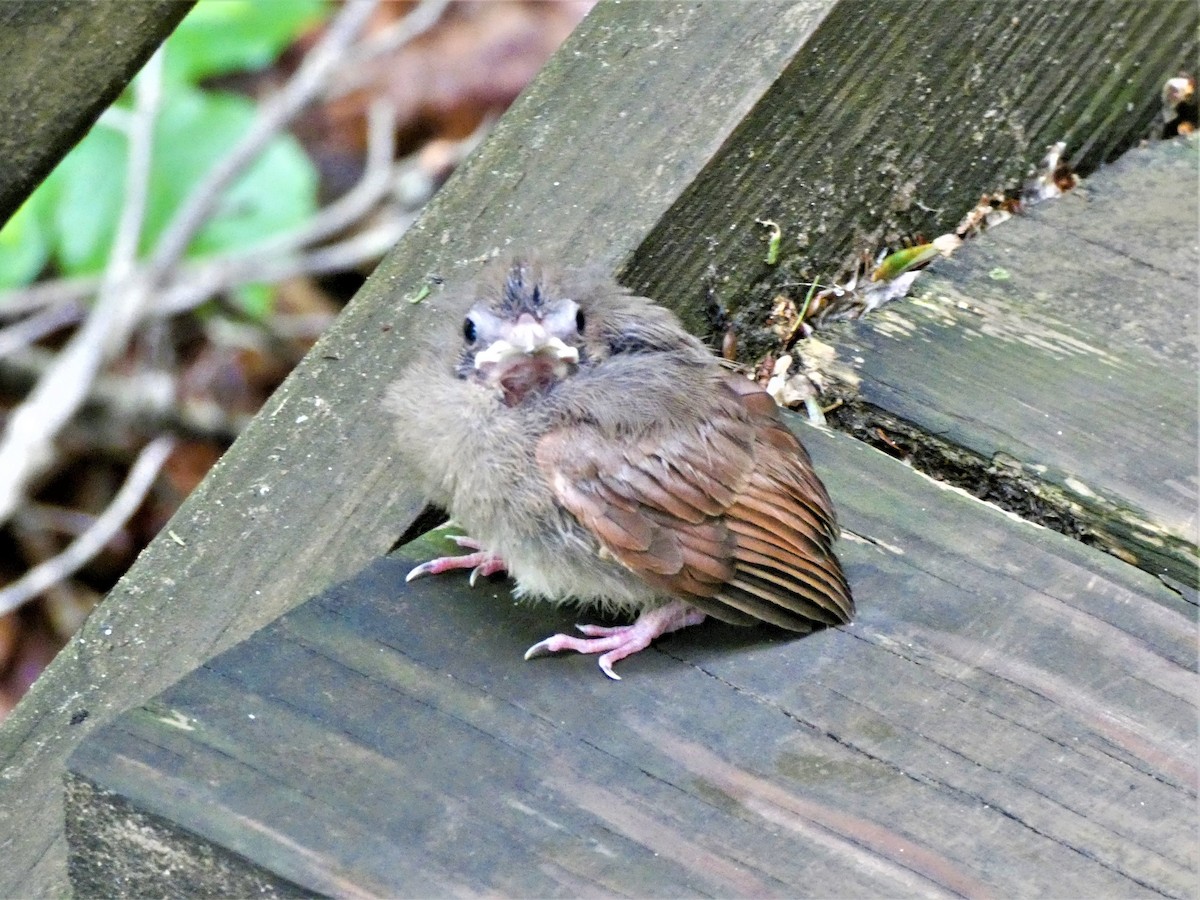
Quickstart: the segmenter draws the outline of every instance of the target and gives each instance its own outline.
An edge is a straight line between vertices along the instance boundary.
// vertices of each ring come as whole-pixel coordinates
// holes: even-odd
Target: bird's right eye
[[[464,338],[468,343],[474,343],[477,337],[477,328],[475,322],[468,316],[464,321],[462,330]]]

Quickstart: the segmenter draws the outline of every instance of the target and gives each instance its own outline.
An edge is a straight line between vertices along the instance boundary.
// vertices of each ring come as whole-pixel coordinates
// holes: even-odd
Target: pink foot
[[[605,675],[615,680],[621,680],[612,668],[616,662],[646,648],[658,636],[703,622],[705,614],[681,601],[676,600],[664,606],[643,612],[632,625],[608,627],[592,625],[576,625],[577,630],[588,636],[586,639],[564,634],[556,634],[530,647],[525,654],[526,660],[566,650],[582,653],[601,653],[598,663]]]
[[[406,583],[425,575],[440,574],[449,571],[463,569],[471,569],[469,584],[474,587],[479,577],[506,571],[506,565],[502,559],[494,554],[483,550],[478,542],[466,536],[456,536],[451,539],[461,547],[477,551],[473,553],[456,556],[441,557],[430,560],[415,567],[406,575]]]

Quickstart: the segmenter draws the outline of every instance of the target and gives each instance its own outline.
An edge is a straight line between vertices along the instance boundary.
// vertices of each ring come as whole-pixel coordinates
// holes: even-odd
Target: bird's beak
[[[506,336],[498,339],[475,355],[475,369],[491,364],[498,364],[517,356],[545,355],[555,360],[578,363],[580,354],[577,349],[569,346],[559,338],[550,334],[541,322],[528,315],[524,315],[508,331]]]

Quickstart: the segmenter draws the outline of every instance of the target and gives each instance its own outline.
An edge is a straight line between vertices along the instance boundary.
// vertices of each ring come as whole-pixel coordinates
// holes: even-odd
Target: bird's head
[[[555,295],[535,266],[519,261],[508,268],[498,294],[478,300],[469,310],[462,327],[464,345],[457,371],[460,377],[487,385],[499,391],[507,405],[516,406],[531,396],[542,393],[575,371],[586,355],[583,339],[586,322],[584,313],[576,299]]]

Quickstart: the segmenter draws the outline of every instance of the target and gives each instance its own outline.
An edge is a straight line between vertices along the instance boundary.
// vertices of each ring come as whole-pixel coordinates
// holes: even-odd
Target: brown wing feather
[[[727,396],[700,428],[631,436],[603,433],[598,426],[578,424],[547,433],[538,444],[537,460],[559,502],[577,518],[615,559],[666,595],[682,598],[715,617],[740,625],[763,620],[798,632],[848,621],[854,610],[849,588],[832,548],[837,530],[830,500],[801,444],[780,422],[773,400],[746,378],[726,377]]]

